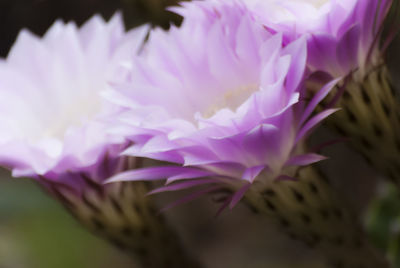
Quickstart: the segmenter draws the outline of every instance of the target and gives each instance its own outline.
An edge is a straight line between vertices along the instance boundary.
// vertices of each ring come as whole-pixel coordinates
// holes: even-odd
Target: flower
[[[338,89],[336,95],[324,104],[330,107],[335,105],[343,109],[330,118],[326,123],[340,134],[351,138],[350,144],[366,158],[367,162],[399,186],[400,185],[399,160],[399,146],[400,124],[397,116],[400,112],[395,90],[388,70],[385,63],[384,54],[393,37],[393,32],[397,32],[398,25],[386,24],[391,28],[385,39],[381,40],[383,23],[386,18],[393,1],[389,0],[342,1],[338,0],[325,1],[321,6],[315,6],[311,2],[271,1],[245,0],[245,2],[259,20],[271,30],[280,31],[290,40],[302,36],[306,36],[308,43],[308,50],[309,58],[307,64],[313,73],[312,79],[316,78],[318,85],[322,72],[334,78],[341,76],[346,78]],[[275,14],[280,14],[278,19],[267,16],[266,10],[274,10]],[[311,82],[307,91],[315,92]],[[309,6],[309,12],[304,11],[305,6]]]
[[[102,99],[101,92],[109,88],[108,81],[116,72],[121,60],[127,59],[139,49],[147,32],[147,25],[125,33],[121,16],[117,14],[107,23],[99,16],[95,16],[79,29],[74,23],[55,22],[42,39],[26,30],[22,30],[6,59],[0,62],[0,103],[1,107],[0,120],[0,163],[12,169],[14,176],[42,177],[58,180],[66,174],[80,170],[87,172],[96,169],[104,157],[112,158],[118,155],[124,142],[124,138],[108,135],[106,120],[115,112],[116,107]]]
[[[317,3],[309,1],[274,1],[244,0],[246,4],[260,21],[271,30],[282,32],[288,40],[302,36],[306,36],[308,43],[308,52],[309,58],[307,64],[313,73],[312,82],[318,82],[323,79],[322,73],[328,74],[330,78],[345,77],[332,99],[324,104],[328,106],[337,105],[343,109],[326,121],[328,125],[342,135],[351,137],[351,145],[358,151],[363,154],[368,163],[375,167],[398,185],[400,181],[398,150],[400,126],[397,116],[400,112],[395,90],[385,63],[384,54],[393,37],[393,33],[397,32],[398,26],[387,24],[390,28],[385,39],[381,40],[383,25],[393,1],[389,0],[358,0],[345,1],[339,0],[321,1]],[[313,84],[309,82],[308,91],[314,92]],[[268,11],[273,12],[275,16],[268,16]]]
[[[116,90],[109,94],[109,98],[127,109],[120,117],[126,126],[120,126],[119,131],[130,138],[134,145],[127,149],[123,154],[138,157],[146,157],[170,162],[178,165],[153,167],[124,172],[114,177],[108,181],[155,179],[167,178],[167,183],[175,183],[155,191],[177,190],[202,185],[210,186],[199,193],[204,193],[227,188],[237,193],[229,201],[233,207],[253,183],[266,184],[278,179],[293,179],[298,167],[320,161],[325,157],[306,150],[304,140],[309,131],[335,110],[326,110],[319,114],[311,116],[316,105],[330,90],[334,82],[327,84],[306,107],[300,99],[307,55],[305,38],[301,38],[284,45],[282,34],[271,33],[253,19],[252,15],[240,1],[194,1],[173,9],[185,18],[181,28],[172,27],[168,33],[158,29],[152,32],[148,42],[140,55],[126,67],[125,81],[113,84]]]
[[[150,33],[150,37],[141,53],[130,62],[120,80],[113,84],[115,90],[108,93],[108,98],[126,109],[118,116],[122,124],[113,130],[118,134],[129,137],[134,144],[123,153],[128,156],[152,158],[170,162],[169,164],[127,171],[112,177],[107,182],[167,179],[165,186],[152,191],[152,193],[181,190],[194,187],[198,189],[169,205],[164,210],[181,203],[187,202],[207,193],[223,193],[215,199],[222,202],[219,212],[228,206],[232,209],[243,197],[245,203],[262,215],[275,222],[285,233],[302,241],[319,251],[331,264],[352,267],[386,267],[385,261],[372,254],[358,223],[341,199],[337,198],[331,186],[319,176],[311,165],[325,158],[306,147],[306,137],[316,125],[335,110],[330,109],[317,113],[314,108],[330,91],[336,80],[332,81],[319,90],[307,104],[303,95],[307,56],[307,43],[304,37],[286,43],[281,33],[272,33],[255,20],[253,14],[239,1],[209,1],[185,2],[182,7],[172,9],[185,17],[181,28],[172,27],[168,33],[158,29]]]
[[[109,204],[112,193],[121,185],[105,188],[101,183],[108,177],[129,167],[138,166],[138,161],[119,156],[120,152],[127,146],[125,138],[111,135],[107,131],[110,119],[118,111],[117,107],[104,100],[101,93],[109,87],[108,80],[115,76],[120,62],[129,58],[138,51],[147,32],[147,26],[143,26],[126,33],[120,14],[116,14],[109,22],[105,22],[99,15],[94,16],[79,29],[73,22],[67,23],[56,21],[41,39],[26,30],[21,31],[7,58],[0,62],[0,123],[0,164],[11,169],[14,177],[26,176],[34,179],[63,204],[82,222],[94,227],[107,224],[107,219],[98,219],[93,214]],[[144,191],[141,186],[137,186],[136,195]]]
[[[382,32],[382,23],[391,4],[391,0],[309,0],[296,1],[292,0],[277,1],[273,0],[266,1],[262,0],[243,0],[256,16],[260,22],[273,31],[282,32],[288,41],[306,35],[308,40],[308,65],[312,71],[325,71],[335,78],[347,75],[356,69],[360,69],[363,74],[367,73],[369,64],[377,65],[380,59],[380,54],[378,50],[380,33]]]
[[[105,22],[100,16],[96,15],[78,29],[74,23],[56,22],[41,39],[23,29],[7,58],[0,63],[0,123],[0,163],[13,170],[13,176],[27,176],[33,178],[59,201],[85,226],[122,249],[132,251],[144,267],[161,267],[167,263],[175,267],[197,267],[198,265],[185,251],[175,233],[157,210],[153,200],[144,197],[150,187],[146,182],[120,183],[105,186],[101,183],[107,178],[121,171],[141,166],[141,160],[119,155],[127,145],[125,137],[112,134],[108,131],[119,108],[105,100],[102,95],[109,87],[109,80],[118,78],[120,64],[139,52],[149,28],[144,26],[125,32],[121,15],[116,13],[109,22]]]

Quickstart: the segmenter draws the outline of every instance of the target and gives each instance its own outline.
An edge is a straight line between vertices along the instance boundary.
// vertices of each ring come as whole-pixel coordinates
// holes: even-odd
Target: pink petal
[[[246,169],[246,170],[242,176],[243,179],[251,183],[253,183],[254,179],[265,169],[268,168],[264,165],[260,166],[256,166]]]
[[[164,179],[171,176],[184,172],[187,168],[179,167],[175,167],[168,166],[170,167],[154,167],[131,170],[117,174],[104,182],[108,183],[120,181],[137,181],[144,180],[148,181]]]
[[[306,154],[294,156],[289,159],[285,164],[285,166],[304,166],[308,165],[327,159],[327,157],[318,154],[312,153],[308,153],[310,154]]]
[[[230,203],[229,206],[230,209],[233,209],[236,205],[243,197],[247,190],[250,188],[251,184],[252,183],[247,183],[243,186],[234,194]]]
[[[334,109],[329,109],[322,112],[313,117],[301,128],[296,137],[295,143],[296,142],[297,143],[301,139],[314,127],[324,119],[333,113],[339,110],[340,109],[336,109],[332,108]]]
[[[201,185],[208,184],[216,183],[218,181],[211,179],[206,179],[202,180],[194,180],[182,182],[171,185],[158,188],[149,192],[148,195],[170,191],[174,191],[181,190],[197,186]]]
[[[307,106],[300,120],[300,124],[302,124],[305,122],[315,109],[319,102],[323,100],[337,83],[337,82],[341,80],[341,78],[337,78],[337,79],[331,81],[325,85],[324,84],[323,88],[318,91],[314,96]]]

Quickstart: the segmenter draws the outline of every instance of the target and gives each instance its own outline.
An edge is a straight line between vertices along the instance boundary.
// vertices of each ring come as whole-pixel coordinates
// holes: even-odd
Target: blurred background
[[[130,259],[84,229],[55,201],[50,198],[33,182],[27,179],[11,179],[8,171],[0,170],[0,268],[76,268],[135,267]],[[185,244],[195,252],[197,256],[205,262],[205,267],[218,268],[265,267],[280,268],[316,268],[323,267],[321,260],[301,244],[290,240],[275,230],[270,223],[251,214],[246,208],[239,205],[234,211],[227,212],[217,218],[213,217],[218,207],[206,198],[181,206],[169,211],[168,216],[182,235]],[[0,57],[6,56],[20,29],[27,28],[39,35],[43,34],[50,25],[58,18],[68,21],[73,20],[80,24],[96,13],[100,13],[107,19],[117,10],[123,11],[127,26],[131,27],[147,22],[168,27],[170,19],[178,23],[180,18],[162,10],[165,6],[173,4],[174,0],[0,0]],[[343,143],[323,152],[335,160],[323,162],[323,167],[335,180],[336,185],[356,210],[360,212],[375,189],[375,173],[362,161],[361,157],[347,149]],[[331,135],[321,129],[315,141],[325,140]],[[336,158],[335,154],[343,157]]]

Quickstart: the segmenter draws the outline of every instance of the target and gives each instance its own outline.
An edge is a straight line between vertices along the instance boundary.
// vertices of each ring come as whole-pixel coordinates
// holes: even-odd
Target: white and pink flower
[[[116,91],[109,93],[110,99],[127,109],[119,118],[126,124],[118,129],[122,136],[130,136],[134,145],[124,151],[126,155],[151,158],[170,162],[178,165],[153,167],[125,172],[115,176],[109,181],[155,179],[167,178],[167,183],[174,183],[156,191],[176,190],[201,185],[209,185],[202,193],[226,187],[238,192],[231,198],[233,206],[253,182],[266,183],[279,179],[292,179],[298,166],[309,165],[325,158],[304,148],[304,141],[309,131],[334,110],[326,110],[312,117],[313,111],[319,101],[329,92],[333,83],[326,85],[306,107],[300,97],[307,59],[306,38],[300,38],[285,44],[283,34],[271,32],[255,20],[251,12],[240,1],[195,1],[190,3],[182,3],[182,7],[173,9],[186,18],[180,28],[172,27],[169,32],[158,29],[153,31],[140,57],[135,57],[126,68],[125,81],[114,84]]]
[[[109,80],[115,76],[121,62],[128,59],[139,51],[148,29],[144,26],[125,33],[121,15],[117,14],[107,23],[99,16],[94,16],[79,29],[75,24],[56,21],[42,38],[38,37],[26,30],[22,30],[7,57],[0,62],[0,163],[11,169],[14,176],[25,176],[65,183],[76,186],[82,181],[74,177],[81,173],[88,173],[93,180],[101,180],[112,174],[111,170],[116,170],[120,151],[126,146],[124,138],[111,135],[107,132],[109,120],[119,108],[109,103],[100,95],[109,88]]]

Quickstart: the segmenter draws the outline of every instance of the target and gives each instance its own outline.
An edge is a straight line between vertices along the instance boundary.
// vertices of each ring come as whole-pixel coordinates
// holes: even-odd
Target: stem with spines
[[[369,71],[365,76],[359,79],[359,75],[356,71],[345,85],[343,95],[336,105],[341,109],[326,120],[326,124],[343,136],[350,138],[349,144],[364,156],[368,163],[379,171],[400,188],[400,103],[397,98],[395,89],[392,83],[389,72],[385,64],[382,64]]]
[[[286,180],[274,181],[262,187],[252,187],[245,196],[245,202],[255,211],[275,220],[280,229],[292,238],[302,241],[323,255],[329,267],[344,268],[362,267],[367,268],[386,268],[390,265],[368,242],[361,227],[356,218],[348,208],[336,195],[328,181],[311,166],[299,170],[297,176],[298,180],[294,181]]]
[[[142,267],[151,268],[201,268],[200,263],[196,261],[187,252],[175,231],[160,213],[153,199],[146,194],[150,191],[150,182],[119,182],[107,185],[101,184],[82,174],[86,186],[77,191],[67,185],[42,178],[41,185],[64,205],[64,206],[78,221],[95,234],[106,239],[118,248],[132,256]],[[124,169],[135,168],[137,164],[130,165],[128,160],[129,166]]]

